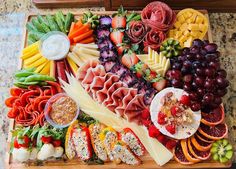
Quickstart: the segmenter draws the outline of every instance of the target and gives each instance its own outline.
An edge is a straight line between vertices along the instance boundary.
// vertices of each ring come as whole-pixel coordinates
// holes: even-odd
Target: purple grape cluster
[[[217,45],[206,40],[202,41],[198,39],[195,39],[192,44],[191,48],[184,48],[181,55],[172,59],[171,60],[171,69],[166,72],[166,77],[169,81],[170,86],[178,88],[183,88],[189,95],[191,102],[190,106],[193,111],[197,111],[201,109],[206,112],[217,106],[222,103],[222,97],[227,93],[227,89],[229,82],[226,78],[227,74],[225,70],[220,68],[220,62],[219,58],[221,53],[217,49]]]

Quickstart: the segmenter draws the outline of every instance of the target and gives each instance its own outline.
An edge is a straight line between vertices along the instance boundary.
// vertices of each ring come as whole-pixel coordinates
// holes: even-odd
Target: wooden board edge
[[[10,123],[9,127],[8,138],[7,143],[8,141],[8,150],[6,153],[6,161],[5,163],[8,168],[15,169],[36,169],[39,167],[37,166],[26,166],[23,164],[17,164],[17,166],[13,166],[15,165],[14,163],[10,164],[10,162],[11,156],[9,152],[10,150],[10,144],[11,138],[12,136],[10,131],[14,129],[15,124],[13,119],[10,119]],[[232,166],[232,162],[231,162],[227,164],[216,163],[214,162],[208,161],[208,163],[199,163],[195,164],[192,166],[187,166],[176,163],[174,166],[168,167],[168,163],[166,164],[167,168],[165,166],[165,169],[172,168],[219,168],[229,168]],[[213,43],[211,27],[210,24],[208,11],[204,9],[201,10],[197,10],[203,13],[207,18],[209,25],[207,35],[208,40]],[[21,48],[22,49],[26,46],[27,42],[26,35],[27,35],[27,31],[26,27],[24,27],[23,34],[23,36]],[[101,15],[110,15],[117,11],[96,11],[98,12],[93,12],[94,14]],[[39,13],[32,12],[30,12],[26,14],[25,19],[25,25],[29,20],[32,16],[36,16]],[[76,165],[76,164],[73,166],[80,166],[81,169],[84,168],[91,168],[98,169],[97,165]],[[50,165],[51,166],[40,166],[41,169],[52,169],[58,166],[54,166]],[[130,166],[125,165],[121,167],[121,165],[114,165],[116,166],[111,168],[131,168],[130,167]],[[75,169],[70,165],[65,165],[64,164],[63,169]],[[84,12],[72,12],[75,16],[82,15],[83,15]],[[19,59],[18,69],[22,69],[22,63],[23,63],[21,59]],[[160,166],[151,166],[149,167],[143,167],[147,169],[154,168],[164,168]],[[55,12],[43,12],[39,15],[55,14]],[[212,164],[217,164],[217,166],[216,166]],[[137,12],[142,12],[140,11],[134,11]],[[178,10],[173,10],[176,11],[180,11]],[[141,168],[143,168],[142,165]],[[205,164],[206,164],[208,165],[204,165]]]

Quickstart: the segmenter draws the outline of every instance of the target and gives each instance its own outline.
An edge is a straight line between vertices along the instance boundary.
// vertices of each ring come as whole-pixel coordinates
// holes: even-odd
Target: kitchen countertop
[[[28,12],[32,12],[51,11],[50,9],[37,9],[30,1],[26,0],[18,0],[17,2],[14,0],[1,0],[0,5],[0,59],[1,57],[0,66],[0,146],[0,169],[3,165],[3,159],[6,149],[6,142],[8,130],[8,125],[7,110],[8,110],[4,104],[4,100],[9,96],[9,89],[12,85],[13,80],[12,75],[17,69],[17,65],[19,61],[19,56],[22,46],[23,31],[24,25],[24,21],[25,17]],[[224,98],[225,107],[226,115],[226,121],[228,125],[229,129],[229,138],[234,146],[234,150],[236,150],[236,47],[236,13],[209,13],[212,32],[213,40],[218,46],[221,53],[221,63],[222,67],[226,69],[228,74],[228,78],[230,82],[227,95]],[[62,9],[62,11],[69,10],[73,12],[78,11],[85,11],[89,9],[92,11],[101,11],[106,10],[103,8],[75,8],[71,9]],[[234,162],[236,162],[236,158],[234,158]]]

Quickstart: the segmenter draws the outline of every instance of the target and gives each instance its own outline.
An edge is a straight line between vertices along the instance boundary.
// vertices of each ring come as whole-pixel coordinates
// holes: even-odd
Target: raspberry
[[[164,125],[166,122],[166,118],[165,120],[166,116],[164,113],[160,112],[158,114],[158,120],[157,120],[160,125]]]
[[[149,136],[155,138],[153,137],[158,137],[156,136],[160,135],[160,131],[153,125],[150,125],[149,128],[148,132],[149,130]]]
[[[162,134],[158,136],[157,139],[157,140],[163,144],[164,146],[166,144],[167,138],[163,135]]]
[[[177,144],[176,141],[169,139],[171,140],[168,140],[165,146],[167,147],[165,148],[169,148],[167,149],[172,150],[176,145]]]
[[[176,116],[179,110],[179,107],[175,106],[172,106],[170,110],[172,115],[175,116]]]
[[[182,95],[180,99],[180,103],[182,103],[184,105],[189,106],[190,104],[190,99],[188,95]]]
[[[150,113],[148,109],[145,109],[143,110],[141,115],[143,119],[148,119],[150,117]]]
[[[175,135],[176,131],[175,125],[171,124],[169,124],[165,126],[166,130],[173,135],[174,133]]]

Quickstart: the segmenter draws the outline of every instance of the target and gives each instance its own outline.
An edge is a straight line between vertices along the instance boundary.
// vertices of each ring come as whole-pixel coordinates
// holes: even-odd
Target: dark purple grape
[[[203,97],[203,104],[209,104],[214,101],[214,95],[211,93],[206,93]]]
[[[201,64],[202,68],[203,66],[204,68],[208,66],[208,63],[206,61],[202,61]]]
[[[171,85],[174,87],[178,88],[182,87],[182,83],[181,80],[174,79],[171,81]]]
[[[190,53],[190,49],[186,47],[184,49],[183,47],[182,54],[185,55],[186,55]]]
[[[194,60],[195,56],[195,55],[191,53],[186,55],[186,59],[190,61]]]
[[[195,73],[200,76],[204,75],[204,69],[202,68],[196,68]]]
[[[205,88],[208,89],[209,89],[214,87],[214,79],[206,79],[204,85]]]
[[[225,77],[226,79],[227,75],[227,72],[223,69],[219,69],[217,72],[218,75],[222,77]]]
[[[219,87],[220,88],[225,88],[229,86],[229,81],[223,77],[219,76],[217,76],[216,79],[217,84]]]
[[[192,87],[195,89],[199,88],[198,87],[198,86],[194,80],[192,83]]]
[[[220,96],[215,96],[214,101],[215,104],[220,105],[222,102],[222,100]]]
[[[171,65],[172,65],[177,62],[178,62],[178,58],[177,57],[173,57],[169,59],[171,60],[170,61]]]
[[[220,63],[215,61],[213,62],[212,60],[209,64],[209,66],[217,70],[220,68]]]
[[[195,46],[194,46],[190,48],[190,53],[194,54],[198,54],[199,52],[199,47]]]
[[[209,40],[203,40],[203,44],[205,45],[209,44]]]
[[[189,69],[188,69],[184,67],[182,67],[181,70],[182,74],[184,75],[188,73],[189,73]]]
[[[192,89],[191,83],[184,83],[183,88],[185,91],[191,91]]]
[[[182,78],[182,75],[180,71],[178,70],[172,70],[170,75],[171,77],[169,78],[173,79],[177,79],[178,80]]]
[[[183,79],[184,82],[191,83],[193,79],[193,76],[190,74],[188,74],[184,76]]]
[[[198,88],[197,91],[198,95],[202,96],[200,97],[204,96],[205,92],[205,89],[201,88]]]
[[[185,67],[187,69],[191,68],[192,64],[190,61],[187,60],[183,62],[183,67]]]
[[[207,54],[206,53],[205,58],[208,62],[213,61],[217,58],[217,55],[213,53],[214,54]]]
[[[172,70],[168,70],[165,75],[165,77],[169,80],[171,80],[171,74]]]
[[[194,39],[192,43],[192,46],[202,47],[204,44],[200,39]]]
[[[172,65],[172,69],[180,70],[182,68],[182,64],[178,62],[176,62]]]
[[[227,92],[227,89],[217,89],[216,91],[216,95],[221,96],[219,97],[223,97]]]
[[[200,54],[196,54],[195,57],[196,60],[200,61],[204,59],[204,56]]]
[[[213,43],[209,43],[209,44],[204,46],[204,49],[209,53],[211,53],[216,52],[217,48],[217,45]]]
[[[204,56],[207,54],[207,51],[203,48],[200,49],[200,54]]]
[[[194,81],[195,81],[195,82],[198,87],[202,87],[204,85],[205,79],[201,77],[197,76],[199,77],[196,77]]]
[[[186,56],[184,55],[182,55],[178,57],[178,61],[183,62],[186,60]]]
[[[189,92],[189,94],[190,100],[197,101],[199,98],[197,93],[195,92]]]
[[[214,77],[215,73],[215,69],[211,68],[205,68],[205,76],[212,77]]]
[[[190,106],[191,110],[194,111],[199,111],[201,109],[201,105],[199,103],[195,102],[193,102]]]
[[[199,61],[195,61],[192,63],[192,67],[195,69],[199,67],[201,67],[201,63]]]

